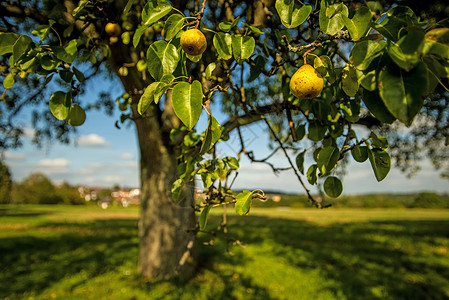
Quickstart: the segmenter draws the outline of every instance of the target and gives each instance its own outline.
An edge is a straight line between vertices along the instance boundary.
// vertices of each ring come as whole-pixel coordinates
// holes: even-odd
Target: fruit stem
[[[308,64],[307,63],[307,56],[308,54],[316,49],[315,47],[312,48],[306,51],[303,55],[304,65]]]

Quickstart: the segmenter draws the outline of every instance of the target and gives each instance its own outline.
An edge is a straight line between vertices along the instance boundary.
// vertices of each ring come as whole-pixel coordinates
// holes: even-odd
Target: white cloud
[[[109,146],[109,143],[102,137],[96,134],[88,134],[90,135],[80,136],[80,137],[76,139],[76,143],[81,146],[90,147],[104,147]]]
[[[24,161],[26,160],[26,156],[24,154],[14,153],[7,151],[3,153],[3,156],[5,160],[14,161]]]
[[[120,155],[120,159],[125,160],[132,160],[134,159],[134,155],[130,153],[122,153],[124,154]]]
[[[57,158],[55,159],[43,159],[38,162],[38,164],[40,167],[53,168],[67,168],[70,164],[70,162],[66,159],[61,158]]]

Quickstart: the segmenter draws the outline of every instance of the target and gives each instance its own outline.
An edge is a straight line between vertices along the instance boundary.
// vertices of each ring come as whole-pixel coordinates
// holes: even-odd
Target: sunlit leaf
[[[161,77],[165,74],[169,74],[174,72],[176,68],[180,58],[179,53],[174,45],[165,41],[161,40],[155,42],[151,44],[147,51],[147,64],[150,75],[156,80],[160,80]]]
[[[236,213],[240,215],[247,215],[249,212],[251,207],[252,199],[253,192],[245,190],[244,191],[238,194],[236,198],[235,209]]]
[[[207,220],[210,210],[213,207],[211,206],[206,206],[202,211],[199,218],[199,228],[200,230],[204,230],[205,229],[207,224]]]
[[[227,33],[220,32],[216,34],[215,33],[213,40],[214,47],[215,47],[220,58],[221,58],[226,60],[231,58],[232,56],[232,39],[231,35]]]
[[[209,119],[207,128],[200,152],[201,155],[207,153],[215,144],[220,138],[221,137],[222,129],[220,125],[215,118],[211,115],[209,115]]]
[[[70,92],[66,93],[65,93],[61,91],[56,91],[58,92],[53,93],[50,99],[49,104],[51,112],[54,116],[56,118],[60,120],[66,120],[68,117],[70,109],[72,105],[72,101],[71,94]]]
[[[165,23],[164,30],[165,40],[169,41],[170,40],[176,36],[177,34],[182,28],[184,24],[185,19],[182,15],[178,14],[173,14],[167,19]]]
[[[86,114],[83,108],[77,104],[73,105],[72,105],[69,112],[67,122],[72,126],[80,126],[85,122],[86,118]]]
[[[148,26],[156,22],[160,19],[166,15],[172,10],[172,6],[167,1],[163,0],[151,0],[146,3],[142,12],[142,24],[146,26]]]
[[[184,124],[188,129],[192,129],[194,127],[198,120],[202,110],[202,98],[203,96],[201,83],[199,81],[195,81],[191,84],[184,82],[177,83],[172,92],[172,97],[173,107],[175,112],[178,117]]]
[[[390,157],[386,151],[381,149],[375,148],[371,149],[368,149],[368,156],[374,172],[376,178],[378,182],[382,181],[388,174],[390,170],[391,166]]]
[[[318,154],[317,161],[318,168],[322,175],[327,174],[336,166],[340,156],[340,153],[338,147],[330,146],[322,148]]]

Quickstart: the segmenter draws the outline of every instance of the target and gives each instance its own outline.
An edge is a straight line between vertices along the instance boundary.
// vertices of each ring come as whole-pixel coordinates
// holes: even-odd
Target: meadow
[[[92,206],[84,206],[2,205],[0,209],[0,299],[327,299],[449,299],[449,209],[367,209],[331,208],[323,210],[312,209],[254,208],[248,216],[235,216],[230,209],[228,216],[228,230],[231,237],[241,241],[243,247],[232,244],[227,252],[224,235],[217,234],[213,246],[207,245],[212,236],[200,233],[201,266],[197,276],[186,282],[174,281],[147,282],[138,276],[136,271],[138,247],[138,208],[113,208],[105,210]],[[222,223],[217,211],[208,221],[208,230],[213,230]]]

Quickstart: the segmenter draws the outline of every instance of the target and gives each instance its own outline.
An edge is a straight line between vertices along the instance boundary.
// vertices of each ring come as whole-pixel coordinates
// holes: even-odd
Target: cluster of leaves
[[[0,33],[0,55],[7,58],[9,63],[8,71],[3,81],[3,85],[6,90],[12,88],[16,81],[17,75],[24,79],[31,74],[39,76],[45,80],[45,85],[49,84],[55,75],[68,85],[68,91],[58,91],[53,93],[49,101],[50,109],[55,118],[62,120],[67,120],[70,125],[75,126],[79,126],[84,123],[86,116],[84,109],[78,104],[73,102],[73,97],[77,95],[77,84],[82,83],[85,79],[84,74],[73,65],[74,61],[78,58],[82,63],[89,60],[97,59],[88,52],[83,52],[83,55],[79,55],[78,49],[87,43],[87,40],[75,39],[71,40],[64,46],[46,45],[42,43],[48,36],[51,31],[55,21],[51,20],[48,25],[39,25],[36,29],[32,31],[32,35],[36,36],[41,38],[39,43],[34,42],[32,38],[26,35],[18,35],[12,32]],[[72,30],[65,30],[64,37],[70,36]]]
[[[314,67],[325,79],[327,83],[320,97],[311,101],[295,99],[284,90],[284,95],[307,116],[306,120],[301,121],[296,129],[297,140],[301,140],[307,131],[308,139],[321,144],[313,153],[314,163],[306,170],[307,178],[310,184],[315,184],[318,177],[325,176],[324,190],[331,197],[339,196],[342,191],[342,184],[338,178],[330,175],[338,162],[350,150],[355,161],[363,162],[369,158],[377,181],[384,180],[390,169],[390,158],[386,150],[388,143],[385,137],[378,137],[373,131],[368,139],[358,139],[352,128],[352,124],[357,124],[363,116],[363,111],[367,110],[382,123],[390,124],[397,120],[409,126],[422,107],[425,99],[444,78],[448,78],[449,28],[432,28],[432,24],[421,22],[410,8],[397,6],[375,18],[377,11],[382,9],[377,2],[368,2],[368,7],[361,7],[355,11],[350,11],[344,3],[322,0],[319,13],[320,30],[324,37],[317,36],[318,41],[334,35],[354,44],[349,59],[343,66],[335,67],[332,60],[326,55],[319,56],[320,50],[315,51]],[[276,7],[283,25],[289,28],[299,27],[313,11],[309,5],[301,5],[295,1],[276,1]],[[304,165],[305,150],[297,155],[297,169],[304,174]]]

